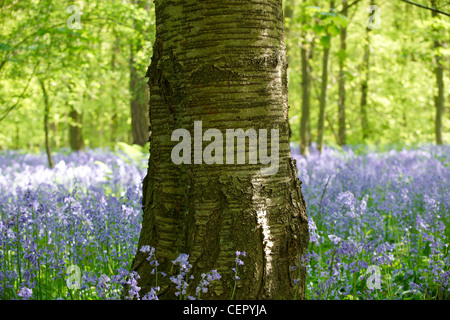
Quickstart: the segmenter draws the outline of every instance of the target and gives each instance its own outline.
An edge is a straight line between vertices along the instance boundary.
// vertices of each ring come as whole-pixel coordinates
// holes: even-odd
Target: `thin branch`
[[[9,48],[10,53],[6,55],[6,58],[1,62],[0,67],[0,71],[1,71],[3,67],[8,60],[17,48],[30,38],[37,35],[41,30],[38,29],[38,30],[27,36],[20,41],[10,49]],[[65,25],[67,23],[61,23],[48,27],[47,30],[58,27],[59,26]]]
[[[354,2],[347,6],[347,9],[351,8],[351,7],[361,1],[362,0],[355,0]]]
[[[0,72],[4,66],[11,56],[12,55],[13,55],[15,50],[19,48],[19,46],[32,37],[37,35],[40,31],[43,31],[39,29],[37,30],[20,41],[10,49],[9,48],[9,53],[6,53],[6,57],[5,58],[0,64]],[[131,26],[121,23],[118,22],[112,18],[106,17],[91,17],[87,18],[83,18],[82,21],[89,21],[102,20],[111,21],[120,26],[134,30],[133,26]],[[50,32],[51,30],[61,26],[68,24],[65,22],[61,23],[59,23],[45,28],[46,32]]]
[[[40,59],[36,64],[34,69],[28,80],[26,85],[22,91],[21,95],[19,96],[14,104],[6,110],[0,118],[0,122],[4,119],[5,119],[8,114],[17,107],[19,103],[24,97],[24,95],[28,88],[31,81],[31,80],[35,74],[38,67],[42,59]]]
[[[356,0],[351,3],[352,4],[346,5],[347,10],[348,9],[360,2],[362,0]],[[341,14],[343,14],[341,13],[345,10],[344,9],[338,12]]]
[[[400,0],[406,3],[414,5],[418,7],[432,11],[436,13],[442,14],[450,17],[450,13],[439,10],[436,8],[430,7],[417,3],[407,0]]]

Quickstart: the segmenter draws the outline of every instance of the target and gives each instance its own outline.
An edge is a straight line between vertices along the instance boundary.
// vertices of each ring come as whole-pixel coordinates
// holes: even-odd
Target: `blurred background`
[[[442,144],[450,140],[450,123],[447,106],[450,97],[449,82],[449,45],[450,17],[444,13],[450,11],[450,1],[428,0],[405,1],[357,0],[284,0],[284,8],[289,67],[289,97],[292,143],[301,147],[301,153],[307,154],[311,146],[348,146],[357,150],[374,147],[380,149],[401,148],[428,143]],[[30,152],[69,150],[103,147],[114,147],[120,142],[144,146],[148,139],[148,89],[145,73],[151,60],[155,31],[154,4],[150,1],[126,0],[97,1],[2,0],[0,6],[0,150],[19,149]]]

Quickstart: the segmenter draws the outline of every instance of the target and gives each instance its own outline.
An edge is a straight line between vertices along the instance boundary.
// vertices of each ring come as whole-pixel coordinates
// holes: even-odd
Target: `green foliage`
[[[370,58],[370,74],[368,86],[368,101],[369,139],[363,140],[362,133],[360,105],[361,101],[361,84],[363,80],[363,60],[370,1],[361,1],[348,9],[348,19],[340,13],[342,9],[342,1],[335,1],[335,10],[330,10],[330,1],[294,0],[286,0],[284,5],[295,7],[293,17],[286,22],[285,27],[289,29],[287,42],[290,60],[289,83],[289,98],[292,141],[298,144],[300,137],[301,105],[301,64],[300,47],[303,31],[306,41],[306,45],[314,50],[310,63],[312,68],[311,107],[311,141],[317,141],[323,48],[331,48],[327,103],[324,142],[332,147],[337,144],[335,136],[338,129],[338,91],[339,61],[345,62],[346,89],[346,119],[347,143],[351,145],[367,144],[382,147],[414,144],[435,141],[434,125],[435,121],[435,110],[434,99],[437,94],[433,42],[438,40],[445,44],[438,50],[444,59],[444,77],[446,106],[449,102],[448,85],[450,81],[448,65],[450,20],[443,16],[434,21],[430,11],[415,7],[400,1],[374,1],[380,9],[381,29],[371,29]],[[446,112],[443,117],[443,140],[447,143],[450,139],[450,120]],[[340,50],[340,31],[347,26],[347,51]]]
[[[155,21],[153,4],[135,0],[115,0],[107,1],[93,0],[68,3],[51,0],[16,1],[6,0],[0,4],[0,132],[0,149],[13,149],[41,150],[44,145],[43,117],[44,113],[42,94],[38,80],[45,80],[50,102],[50,139],[52,150],[69,146],[69,125],[82,128],[84,143],[88,147],[114,147],[117,141],[131,143],[130,84],[130,56],[133,51],[133,64],[143,77],[150,62],[155,34]],[[431,12],[400,1],[375,1],[380,10],[381,28],[370,30],[370,64],[368,88],[368,139],[363,140],[360,108],[364,50],[370,1],[364,0],[349,8],[347,18],[342,13],[342,1],[336,0],[334,10],[330,9],[330,1],[318,0],[285,0],[286,5],[292,12],[285,19],[289,60],[289,98],[292,140],[298,143],[301,111],[301,67],[300,46],[302,42],[312,50],[311,127],[312,141],[316,141],[322,66],[322,52],[325,47],[331,49],[324,141],[326,145],[335,146],[338,121],[338,61],[345,61],[347,142],[352,145],[367,144],[380,146],[413,144],[434,141],[435,98],[437,91],[434,72],[436,55],[442,57],[444,66],[444,82],[446,91],[450,82],[448,69],[450,21],[445,17],[432,18]],[[81,29],[69,29],[66,22],[73,13],[67,11],[68,5],[82,5]],[[447,113],[443,113],[444,142],[450,140],[450,121]],[[347,26],[347,50],[340,50],[340,31]],[[72,108],[82,115],[82,121],[74,121],[69,115]],[[434,49],[434,40],[443,43],[441,47]],[[447,91],[445,97],[447,106],[449,97]]]
[[[83,1],[67,3],[50,0],[20,2],[7,0],[0,3],[0,17],[3,26],[0,30],[0,149],[13,148],[42,149],[44,144],[43,117],[43,99],[38,80],[45,79],[51,107],[50,122],[50,136],[52,148],[69,146],[69,124],[82,128],[85,143],[88,147],[113,146],[119,140],[131,142],[130,82],[130,49],[134,51],[134,65],[143,78],[151,58],[154,35],[154,12],[150,5],[135,1]],[[68,20],[75,12],[67,10],[70,5],[78,5],[81,9],[80,21],[82,29],[69,29]],[[68,115],[73,107],[82,117],[82,121],[76,122]]]

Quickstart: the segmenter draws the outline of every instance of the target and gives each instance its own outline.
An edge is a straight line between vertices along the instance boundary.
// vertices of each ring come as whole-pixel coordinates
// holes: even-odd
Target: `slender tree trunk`
[[[311,98],[311,86],[312,74],[311,65],[310,61],[312,61],[314,52],[314,45],[315,37],[310,41],[307,40],[307,31],[303,31],[302,34],[301,55],[302,67],[302,106],[300,128],[300,151],[302,155],[309,155],[309,147],[311,144],[311,131],[310,120]],[[304,0],[305,4],[309,0]]]
[[[143,146],[149,141],[149,130],[148,107],[148,89],[147,82],[144,76],[146,72],[139,72],[136,67],[135,56],[135,51],[138,53],[141,47],[134,48],[134,44],[130,44],[130,86],[131,100],[130,104],[131,108],[132,132],[132,136],[133,144]]]
[[[111,131],[110,142],[114,143],[120,140],[119,133],[119,114],[117,106],[114,103],[111,113]],[[111,67],[114,69],[119,68],[119,62],[117,61],[117,57],[120,53],[121,45],[121,40],[117,34],[114,42],[112,47],[111,58]],[[115,98],[115,85],[114,83],[112,92],[113,98],[113,102]]]
[[[435,99],[436,116],[435,119],[435,130],[436,144],[443,144],[442,131],[443,131],[442,124],[442,118],[444,111],[444,77],[443,79],[444,68],[439,50],[442,46],[442,43],[436,38],[433,40],[435,56],[434,54],[435,70],[436,82],[438,90],[438,93]],[[438,14],[434,11],[432,11],[432,17],[437,20]],[[436,1],[432,0],[430,5],[434,8],[436,8]],[[437,28],[434,29],[435,37],[438,37],[438,32]]]
[[[347,30],[347,26],[341,28],[341,33],[340,38],[341,42],[340,46],[339,67],[339,75],[338,84],[339,88],[338,109],[338,133],[339,139],[338,143],[341,147],[346,144],[346,127],[345,104],[345,100],[346,92],[345,88],[346,78],[345,74],[346,62],[346,44]],[[347,0],[343,0],[343,5],[342,14],[347,17],[348,13],[348,5]]]
[[[308,51],[306,41],[304,37],[301,49],[302,73],[302,108],[300,128],[300,151],[302,155],[309,155],[309,141],[308,132],[310,117],[310,99],[311,83],[310,79],[311,75],[311,71],[308,56]]]
[[[131,99],[130,103],[131,111],[131,118],[132,122],[131,127],[132,139],[132,143],[143,146],[148,142],[149,138],[148,99],[149,101],[148,92],[148,88],[147,81],[145,77],[145,71],[144,67],[138,66],[134,56],[142,50],[142,46],[138,40],[130,40],[130,56],[129,60],[130,74],[130,89]],[[145,2],[140,0],[132,0],[132,2],[143,8],[149,10],[149,8]]]
[[[311,80],[312,74],[310,61],[311,61],[313,57],[314,47],[314,39],[308,43],[307,38],[307,31],[303,31],[302,34],[301,53],[302,73],[302,109],[301,113],[300,134],[300,153],[303,155],[309,155],[309,147],[311,143],[310,111],[311,107]],[[304,0],[305,4],[309,0]]]
[[[285,41],[283,31],[282,0],[213,1],[181,0],[175,2],[155,1],[156,33],[152,62],[149,68],[151,140],[148,172],[143,184],[143,222],[138,249],[145,245],[153,246],[159,263],[158,270],[175,276],[179,271],[171,263],[180,253],[187,253],[193,267],[187,277],[194,276],[189,282],[188,294],[193,295],[202,274],[216,268],[223,278],[218,282],[212,282],[208,292],[201,299],[230,299],[235,282],[231,268],[235,267],[236,250],[246,251],[245,264],[238,269],[239,277],[235,294],[235,299],[292,299],[296,290],[295,279],[299,279],[297,298],[305,299],[305,268],[294,270],[290,268],[299,264],[301,255],[306,252],[309,239],[306,211],[295,164],[290,155]],[[279,171],[272,175],[262,175],[260,170],[268,165],[249,164],[248,156],[245,164],[232,164],[224,159],[228,146],[222,155],[216,153],[216,162],[207,166],[197,154],[202,132],[194,131],[194,121],[201,121],[203,132],[214,127],[225,136],[227,129],[255,129],[268,130],[269,148],[276,146],[271,129],[279,129]],[[170,141],[172,133],[181,127],[187,131],[195,141],[193,163],[191,152],[186,153],[186,162],[178,165],[171,160],[171,152],[179,142]],[[147,259],[148,255],[138,250],[131,269],[138,272],[141,298],[155,284],[155,277]],[[160,298],[175,299],[175,285],[159,276]],[[223,146],[217,135],[214,141]]]
[[[20,149],[20,127],[18,122],[15,123],[16,130],[15,145],[16,145],[15,149]]]
[[[83,149],[84,147],[84,142],[82,132],[82,115],[72,106],[71,105],[71,110],[69,114],[70,119],[71,117],[71,122],[69,126],[69,138],[71,149],[74,151],[78,151]]]
[[[60,138],[58,134],[58,127],[59,125],[57,120],[55,120],[52,122],[53,140],[53,144],[55,148],[59,148],[60,146]]]
[[[362,136],[364,142],[369,136],[369,125],[367,111],[367,105],[368,85],[370,73],[370,66],[369,62],[370,58],[370,33],[371,29],[368,27],[366,27],[366,43],[364,49],[364,56],[362,66],[362,70],[363,76],[361,86],[361,102],[360,106],[361,118]],[[375,1],[371,0],[371,5],[375,5]],[[369,12],[369,17],[371,15]]]
[[[323,145],[324,126],[325,120],[325,113],[327,98],[328,77],[329,57],[330,50],[331,44],[331,35],[327,32],[326,36],[330,37],[329,46],[324,48],[323,52],[322,71],[322,76],[321,91],[319,111],[318,132],[318,138],[317,143],[318,151],[322,153]],[[334,8],[334,0],[330,2],[330,12],[332,12]]]
[[[53,162],[52,160],[50,147],[49,140],[49,118],[50,108],[48,96],[45,86],[45,84],[43,80],[39,79],[40,84],[42,91],[44,99],[44,121],[45,141],[45,145],[48,162],[50,168],[53,168]]]

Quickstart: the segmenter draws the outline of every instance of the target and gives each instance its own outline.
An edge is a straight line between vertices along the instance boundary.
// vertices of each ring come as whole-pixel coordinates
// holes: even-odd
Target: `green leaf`
[[[319,35],[325,32],[325,27],[317,24],[315,24],[312,29],[313,29],[314,32],[318,35]]]
[[[337,25],[344,28],[347,27],[348,23],[348,21],[347,17],[341,14],[336,15],[338,16],[332,18],[333,22]]]
[[[328,27],[328,33],[329,33],[333,36],[335,36],[339,34],[340,34],[340,28],[334,24],[330,24]]]
[[[42,36],[48,32],[48,30],[46,29],[41,29],[43,28],[39,29],[38,28],[37,34],[38,36]]]
[[[8,45],[10,44],[4,43],[0,43],[0,50],[8,51],[12,49],[12,46]]]
[[[320,38],[320,42],[323,47],[325,48],[329,48],[330,46],[330,39],[331,39],[330,35],[325,35]]]

